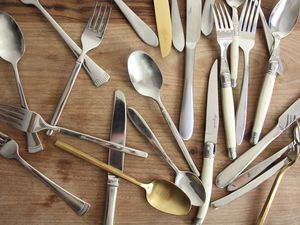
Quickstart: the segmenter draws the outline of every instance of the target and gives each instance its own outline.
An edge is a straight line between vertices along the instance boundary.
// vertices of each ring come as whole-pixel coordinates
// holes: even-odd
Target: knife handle
[[[194,110],[193,95],[194,87],[193,89],[194,71],[195,56],[196,50],[196,46],[191,47],[187,45],[186,47],[185,66],[185,77],[183,95],[181,110],[179,126],[179,130],[181,137],[185,140],[189,140],[191,137],[193,133],[194,121]]]
[[[119,179],[113,175],[109,174],[108,176],[107,189],[105,213],[104,218],[104,225],[113,225],[114,223],[115,209],[116,205],[116,201],[119,183]]]
[[[254,121],[254,125],[252,131],[251,138],[250,142],[253,144],[257,144],[259,140],[262,129],[267,113],[271,100],[276,78],[276,72],[272,71],[269,71],[266,75],[263,84],[259,99],[255,117]]]
[[[231,67],[230,65],[231,71],[231,80],[232,86],[234,89],[237,85],[238,68],[239,62],[239,36],[234,36],[233,38],[233,42],[231,43],[230,52],[230,59]]]

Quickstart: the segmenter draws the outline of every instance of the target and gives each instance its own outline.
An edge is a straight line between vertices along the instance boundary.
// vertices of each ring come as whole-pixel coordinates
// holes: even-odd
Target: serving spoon
[[[175,215],[187,215],[191,208],[191,202],[187,195],[179,188],[174,184],[165,180],[154,180],[153,182],[146,184],[141,182],[130,176],[123,173],[122,171],[102,162],[91,156],[72,146],[60,141],[58,141],[54,144],[61,149],[70,153],[108,172],[126,180],[142,188],[146,191],[146,198],[149,204],[153,207],[163,212]]]
[[[190,198],[192,205],[197,206],[202,206],[205,201],[206,197],[206,193],[203,185],[200,179],[193,173],[189,171],[183,171],[179,170],[177,166],[173,162],[167,154],[154,134],[146,122],[138,112],[134,108],[128,107],[128,116],[131,121],[141,134],[143,134],[148,140],[159,152],[161,156],[176,173],[175,183],[178,187],[184,191],[186,195]]]
[[[17,89],[21,104],[22,108],[29,109],[23,89],[19,75],[18,67],[18,63],[24,54],[25,52],[25,43],[23,35],[16,22],[11,16],[5,13],[1,12],[0,15],[0,57],[11,64],[13,68],[15,76]],[[32,153],[37,152],[43,150],[42,144],[37,134],[35,133],[27,133],[28,151]]]
[[[163,104],[161,100],[160,94],[160,90],[163,82],[163,78],[159,68],[155,62],[149,55],[142,51],[135,51],[130,54],[128,61],[128,67],[129,77],[133,85],[137,92],[144,96],[149,97],[156,101],[166,121],[182,152],[192,171],[198,176],[201,176],[191,157],[172,119]]]

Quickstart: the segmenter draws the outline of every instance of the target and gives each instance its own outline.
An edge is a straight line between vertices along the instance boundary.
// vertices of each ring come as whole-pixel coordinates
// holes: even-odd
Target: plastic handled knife
[[[293,124],[300,116],[300,98],[292,104],[283,114],[279,117],[277,125],[256,145],[251,148],[243,154],[232,163],[228,166],[218,175],[216,180],[216,184],[219,188],[223,188],[227,186],[235,180],[246,168],[269,144],[283,132]]]
[[[171,49],[172,43],[172,27],[169,2],[168,0],[153,0],[154,3],[155,15],[157,27],[159,39],[160,48],[162,57],[165,57],[169,55]]]
[[[205,138],[205,142],[203,154],[203,166],[201,175],[201,179],[205,189],[206,193],[206,199],[202,207],[200,207],[194,223],[194,225],[201,225],[203,222],[207,213],[209,207],[211,194],[212,190],[213,176],[213,169],[215,153],[218,134],[219,122],[219,111],[218,88],[218,60],[216,60],[213,65],[210,74],[208,86],[207,100],[206,123]]]
[[[123,145],[125,145],[126,135],[127,117],[127,113],[125,97],[121,91],[117,90],[115,93],[114,106],[110,141]],[[108,174],[107,186],[106,205],[104,221],[105,225],[114,225],[114,216],[115,212],[116,202],[117,193],[119,185],[119,178],[112,174]],[[124,153],[115,151],[111,149],[109,151],[108,164],[118,169],[123,171],[124,165]]]
[[[185,77],[183,95],[180,118],[179,127],[179,132],[184,140],[189,140],[193,134],[194,122],[194,111],[193,94],[194,90],[193,88],[194,72],[194,68],[196,53],[196,48],[200,38],[201,34],[201,11],[202,5],[201,0],[188,0],[186,8],[187,11],[186,16],[186,30],[185,67]]]
[[[215,0],[205,0],[205,1],[202,14],[201,23],[201,29],[202,33],[206,36],[210,35],[213,29],[214,25],[214,21],[213,14],[211,9],[215,2]]]

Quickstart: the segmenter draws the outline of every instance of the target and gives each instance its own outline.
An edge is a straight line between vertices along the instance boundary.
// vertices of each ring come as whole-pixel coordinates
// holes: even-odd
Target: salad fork
[[[246,0],[243,8],[240,20],[240,46],[244,53],[244,74],[242,87],[240,97],[236,115],[236,127],[237,145],[240,145],[242,143],[246,126],[247,113],[248,99],[249,73],[249,55],[251,50],[254,46],[255,42],[255,37],[260,8],[261,0],[255,0],[255,3],[251,0]]]
[[[86,54],[91,50],[99,46],[103,39],[104,33],[107,26],[108,22],[111,12],[111,7],[106,3],[100,3],[100,4],[96,1],[93,12],[89,20],[81,37],[82,47],[82,51],[80,55],[77,60],[69,79],[55,111],[53,117],[51,121],[51,125],[56,125],[63,110],[68,98],[70,94],[76,79],[79,73],[85,58]],[[53,131],[48,131],[47,134],[52,135]]]
[[[236,147],[235,124],[235,114],[233,97],[231,80],[231,76],[227,59],[227,51],[230,44],[232,43],[234,35],[234,29],[232,20],[225,5],[223,4],[219,4],[219,8],[216,3],[212,8],[217,35],[217,40],[220,46],[221,52],[221,69],[220,74],[222,93],[223,110],[224,122],[226,137],[226,144],[229,158],[233,161],[236,157]]]
[[[0,155],[8,159],[15,159],[31,173],[39,179],[45,184],[53,191],[73,209],[77,214],[81,216],[87,212],[91,205],[75,196],[58,185],[33,167],[22,158],[19,153],[19,147],[17,143],[12,139],[6,135],[0,132]]]
[[[51,130],[55,131],[71,136],[98,144],[105,147],[136,156],[147,158],[148,154],[145,152],[131,148],[108,141],[89,135],[72,130],[65,128],[51,125],[45,122],[45,120],[38,114],[32,111],[27,110],[22,108],[9,106],[0,104],[0,121],[1,121],[21,131],[31,133],[36,133],[43,130]]]

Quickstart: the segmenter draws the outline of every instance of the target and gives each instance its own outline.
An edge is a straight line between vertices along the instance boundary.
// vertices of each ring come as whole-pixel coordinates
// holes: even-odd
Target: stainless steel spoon
[[[271,100],[273,90],[277,73],[278,73],[280,56],[280,40],[288,35],[293,30],[299,19],[300,4],[300,0],[280,0],[277,4],[272,11],[269,20],[269,24],[272,34],[274,38],[273,49],[272,54],[269,60],[269,70],[265,77],[259,99],[255,118],[251,136],[251,144],[257,144],[259,140],[261,131],[264,123]]]
[[[160,97],[160,91],[163,82],[163,78],[159,68],[153,59],[149,55],[142,51],[133,51],[130,55],[128,59],[128,67],[129,77],[133,85],[137,92],[144,96],[149,97],[156,101],[159,106],[162,113],[174,136],[182,152],[192,171],[198,176],[201,176],[191,157],[172,119],[163,104]]]
[[[144,135],[148,140],[159,152],[161,156],[176,173],[175,183],[178,187],[184,191],[186,195],[190,198],[192,205],[197,206],[202,206],[205,201],[206,197],[206,193],[203,185],[200,179],[194,173],[187,171],[183,171],[179,170],[177,166],[173,162],[167,154],[154,134],[146,122],[138,112],[134,108],[128,107],[128,116],[133,124],[138,129],[140,133]]]
[[[21,106],[26,109],[29,109],[24,93],[23,89],[19,75],[18,68],[18,63],[21,58],[25,52],[25,44],[24,40],[23,35],[17,24],[13,18],[9,15],[5,13],[1,12],[0,15],[0,57],[12,64],[15,75],[16,82],[18,93],[20,98]],[[35,133],[31,134],[27,132],[28,151],[32,153],[37,152],[43,150],[42,144],[37,134]]]

